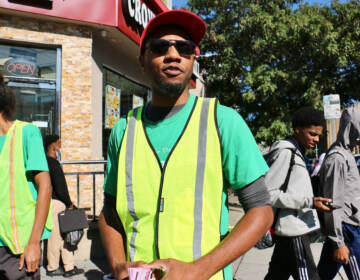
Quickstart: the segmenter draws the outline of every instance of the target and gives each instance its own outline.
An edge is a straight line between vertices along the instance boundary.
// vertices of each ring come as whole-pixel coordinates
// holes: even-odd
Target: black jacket
[[[52,187],[52,198],[55,199],[62,201],[66,206],[68,208],[70,207],[72,203],[69,194],[65,177],[63,171],[59,162],[55,159],[51,157],[47,156],[47,160],[48,164]]]

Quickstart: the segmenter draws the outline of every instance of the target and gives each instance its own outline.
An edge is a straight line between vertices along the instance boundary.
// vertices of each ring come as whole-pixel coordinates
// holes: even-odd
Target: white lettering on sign
[[[143,3],[139,0],[128,0],[128,9],[130,17],[134,18],[137,23],[141,25],[142,25],[144,29],[148,23],[152,17],[153,18],[155,16],[151,10]]]
[[[141,21],[142,23],[146,23],[147,24],[148,23],[147,16],[147,7],[144,5],[142,5],[141,10]],[[145,28],[146,25],[143,27]]]
[[[155,16],[150,9],[147,9],[148,13],[148,21],[151,21],[149,20]]]
[[[128,0],[128,8],[130,16],[130,17],[134,17],[135,13],[135,9],[133,8],[131,3],[134,2],[132,0]]]
[[[140,0],[134,0],[136,1],[135,4],[135,21],[139,23],[141,25],[142,25],[141,20],[140,12],[141,6]]]

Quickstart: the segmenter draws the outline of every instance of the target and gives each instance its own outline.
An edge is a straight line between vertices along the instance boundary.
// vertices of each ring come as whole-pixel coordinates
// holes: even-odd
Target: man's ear
[[[299,127],[295,127],[294,130],[294,134],[297,135],[299,134]]]
[[[56,152],[56,145],[57,147],[56,142],[54,142],[52,143],[48,146],[48,150],[49,152],[55,150]]]

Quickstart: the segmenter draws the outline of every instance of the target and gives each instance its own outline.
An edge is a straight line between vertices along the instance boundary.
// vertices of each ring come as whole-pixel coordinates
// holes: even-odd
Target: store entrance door
[[[56,87],[55,83],[47,82],[25,82],[11,81],[7,84],[15,91],[17,100],[17,106],[16,119],[32,123],[39,127],[42,135],[58,133],[57,128],[58,123],[57,112]]]

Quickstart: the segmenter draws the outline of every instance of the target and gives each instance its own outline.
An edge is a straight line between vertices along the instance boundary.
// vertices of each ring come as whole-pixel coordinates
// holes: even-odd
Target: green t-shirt
[[[44,150],[43,145],[42,137],[40,132],[38,128],[32,124],[28,124],[23,129],[23,154],[26,176],[31,194],[34,200],[38,199],[37,198],[37,188],[33,178],[33,171],[48,171],[48,167]],[[6,134],[1,136],[0,137],[0,154],[3,148],[6,138]],[[43,232],[42,239],[49,238],[51,233],[46,227]],[[0,239],[0,246],[6,246],[6,244]]]
[[[245,122],[241,116],[231,108],[219,104],[217,112],[217,117],[222,150],[222,163],[224,178],[224,186],[222,198],[222,207],[220,231],[222,236],[228,232],[229,220],[229,215],[226,203],[227,199],[227,187],[230,186],[234,189],[239,189],[251,183],[267,172],[268,167],[262,156],[253,136]],[[196,97],[190,93],[190,97],[184,107],[174,115],[168,118],[155,123],[149,120],[145,116],[144,125],[149,138],[161,162],[164,163],[171,150],[181,133],[191,112]],[[127,123],[125,118],[121,118],[113,128],[110,136],[108,149],[107,168],[104,186],[104,192],[116,197],[118,160],[120,147]],[[227,269],[227,280],[232,271]]]

